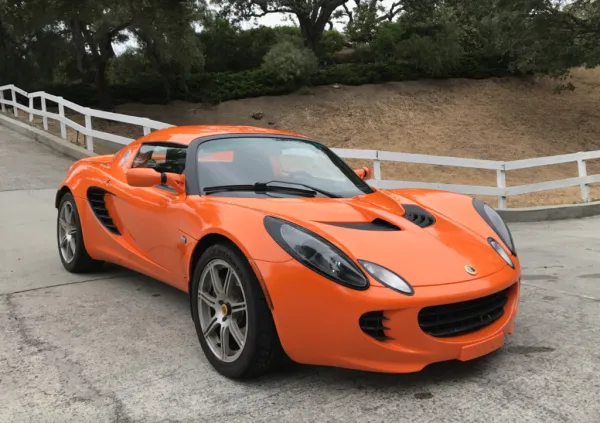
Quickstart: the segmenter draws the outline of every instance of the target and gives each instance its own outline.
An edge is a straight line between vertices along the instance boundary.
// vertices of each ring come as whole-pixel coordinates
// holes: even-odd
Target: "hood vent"
[[[377,218],[370,222],[342,222],[338,223],[334,222],[322,222],[331,225],[351,229],[371,231],[400,231],[401,229],[397,226],[385,220]]]
[[[418,226],[422,228],[428,227],[434,224],[436,221],[435,217],[430,213],[421,207],[417,205],[411,204],[401,205],[405,210],[404,218],[405,218]]]

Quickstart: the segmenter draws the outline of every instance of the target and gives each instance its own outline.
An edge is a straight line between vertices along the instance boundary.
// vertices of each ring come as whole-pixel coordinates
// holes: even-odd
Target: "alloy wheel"
[[[77,232],[77,228],[74,214],[75,214],[73,206],[70,202],[66,201],[62,206],[59,213],[59,222],[58,233],[60,253],[65,262],[69,263],[73,261],[77,248],[76,236]]]
[[[235,361],[242,353],[247,340],[248,323],[245,293],[240,279],[233,267],[223,260],[216,259],[209,262],[204,268],[200,277],[198,292],[198,312],[202,333],[210,349],[217,358],[223,362],[230,363]]]

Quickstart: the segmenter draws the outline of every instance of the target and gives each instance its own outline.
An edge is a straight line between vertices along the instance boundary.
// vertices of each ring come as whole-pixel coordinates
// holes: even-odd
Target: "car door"
[[[123,238],[132,252],[131,260],[139,271],[169,283],[179,283],[185,276],[184,251],[181,247],[181,236],[179,231],[181,218],[181,206],[186,197],[185,193],[179,193],[169,186],[160,184],[152,187],[133,187],[127,184],[125,177],[108,181],[112,195],[112,208],[116,218],[123,230]],[[187,146],[173,143],[145,143],[141,145],[130,165],[125,166],[124,173],[130,168],[153,168],[158,172],[166,172],[182,174],[184,170]]]

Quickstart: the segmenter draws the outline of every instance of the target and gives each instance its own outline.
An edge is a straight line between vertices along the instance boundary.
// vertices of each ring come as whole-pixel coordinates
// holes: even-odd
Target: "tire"
[[[287,356],[282,349],[270,309],[255,274],[244,255],[234,246],[227,244],[217,244],[208,248],[200,258],[195,268],[190,292],[192,313],[197,335],[204,353],[211,365],[222,375],[232,379],[248,379],[257,377],[280,366],[285,361]],[[216,308],[210,307],[206,301],[200,302],[198,294],[201,285],[204,293],[207,286],[206,276],[212,281],[212,276],[207,274],[212,266],[230,266],[238,280],[232,277],[231,287],[237,281],[243,292],[234,287],[229,299],[237,293],[237,299],[230,301],[231,305],[245,299],[245,342],[243,347],[236,350],[238,355],[226,361],[217,355],[215,341],[210,341],[203,335],[202,318],[206,329],[209,325],[206,320],[221,319],[224,314],[221,304],[221,314],[218,314],[219,302],[215,302]],[[243,311],[233,312],[225,318],[231,318],[230,324],[242,328]],[[214,337],[219,330],[221,336],[225,321],[212,333]],[[212,318],[205,312],[212,309],[216,313]],[[229,348],[235,336],[228,336]],[[213,292],[214,299],[219,295]],[[220,269],[222,273],[229,270]],[[240,336],[244,331],[240,328]],[[231,327],[230,334],[235,330]],[[233,346],[238,346],[235,340]]]
[[[87,273],[99,270],[103,262],[91,258],[86,250],[83,235],[80,219],[76,203],[71,193],[65,193],[61,199],[58,210],[57,219],[57,243],[59,256],[63,265],[66,270],[72,273]],[[61,248],[61,236],[64,240],[64,232],[68,232],[71,234],[70,239],[74,239],[75,253],[70,255]],[[63,213],[66,209],[70,209],[72,213],[72,220],[68,222],[67,227],[68,230],[62,229],[61,220],[64,217]],[[69,250],[72,252],[72,243],[68,240]]]

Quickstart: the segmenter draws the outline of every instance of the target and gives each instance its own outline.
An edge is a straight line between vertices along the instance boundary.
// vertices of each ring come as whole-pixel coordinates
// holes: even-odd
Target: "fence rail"
[[[343,158],[369,160],[373,161],[373,178],[368,182],[374,186],[385,189],[400,188],[425,188],[445,190],[470,195],[496,196],[498,200],[497,207],[501,209],[507,209],[507,197],[512,196],[578,186],[581,192],[581,201],[585,203],[589,202],[589,184],[600,183],[600,175],[588,175],[586,161],[600,158],[600,150],[510,161],[498,161],[427,155],[384,151],[334,148],[334,152]],[[18,118],[20,110],[29,115],[29,122],[33,121],[34,116],[41,116],[44,130],[48,132],[48,119],[53,119],[60,123],[61,138],[67,140],[66,126],[78,131],[86,136],[86,149],[94,151],[94,139],[106,140],[123,145],[129,144],[134,139],[92,129],[92,117],[139,126],[143,128],[143,134],[147,136],[151,131],[175,126],[170,124],[141,117],[108,112],[83,107],[67,100],[44,92],[29,93],[11,84],[0,87],[0,104],[2,112],[7,113],[7,106],[12,106],[14,115]],[[381,168],[382,161],[470,168],[496,171],[496,186],[485,186],[435,183],[416,181],[399,181],[382,179]],[[506,184],[506,173],[510,170],[516,170],[565,163],[577,163],[578,177],[509,187]],[[70,109],[84,116],[85,127],[66,117],[65,108]],[[47,110],[47,102],[57,103],[58,113],[52,113]],[[27,98],[29,106],[25,106],[17,101],[17,94]],[[35,98],[40,98],[41,109],[34,109]],[[4,93],[10,93],[10,100]]]

